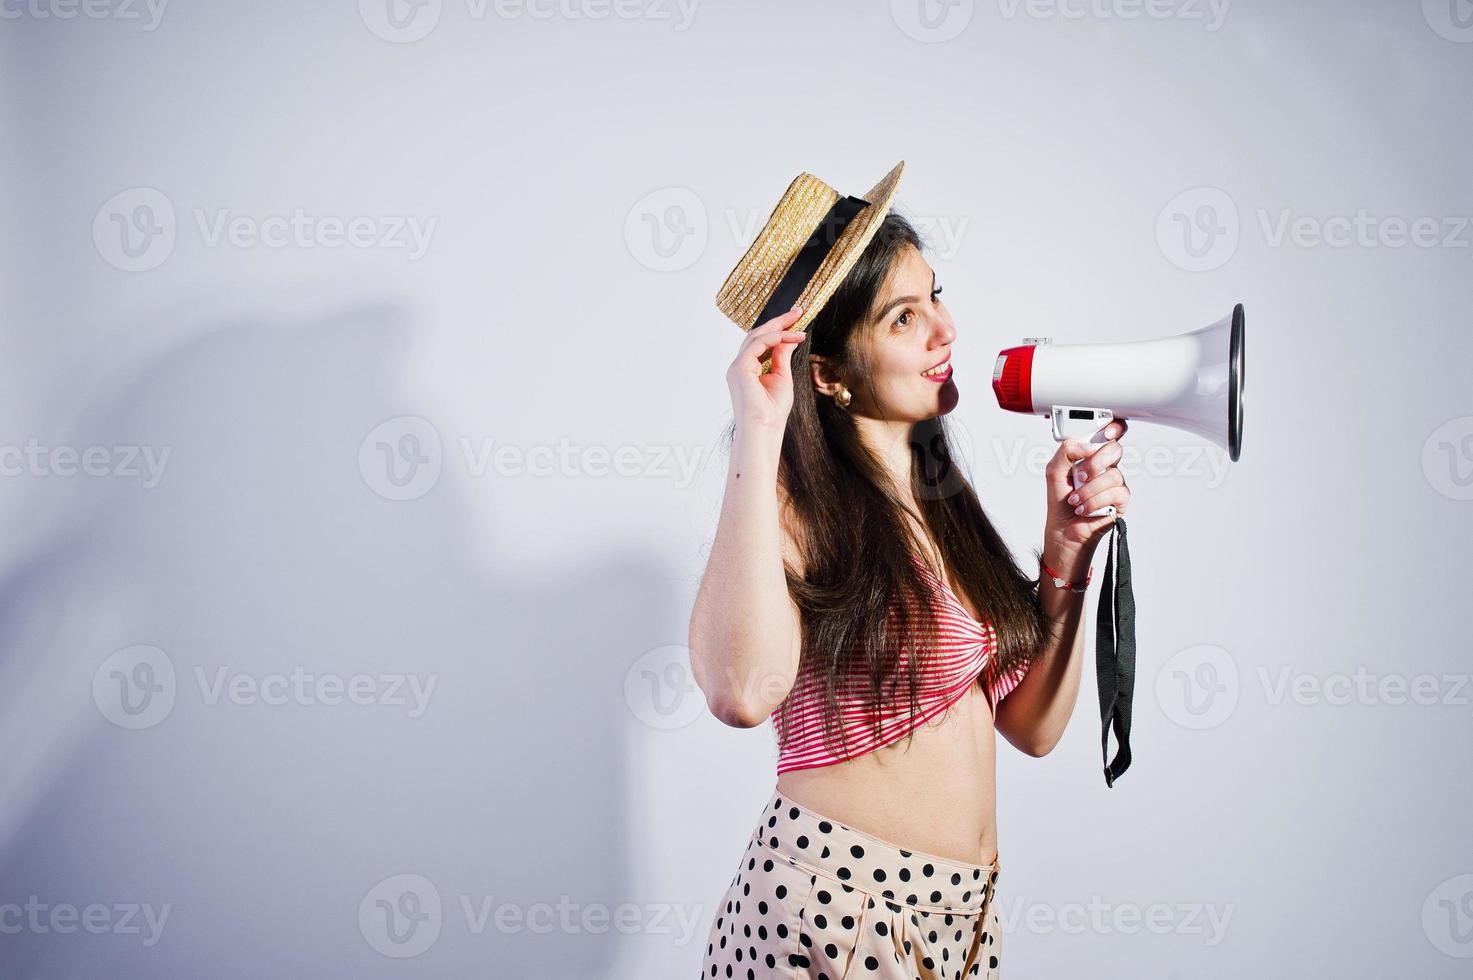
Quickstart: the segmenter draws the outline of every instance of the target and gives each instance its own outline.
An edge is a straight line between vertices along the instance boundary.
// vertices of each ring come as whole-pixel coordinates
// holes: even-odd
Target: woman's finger
[[[768,351],[785,343],[794,343],[803,339],[807,335],[802,331],[786,329],[801,316],[801,308],[795,307],[784,313],[749,331],[739,347],[737,361],[748,362],[754,359],[760,362],[767,359]]]
[[[1130,497],[1130,491],[1121,478],[1098,490],[1081,493],[1078,504],[1073,508],[1076,515],[1088,514],[1108,506],[1114,506],[1121,512]],[[1111,481],[1109,474],[1101,477],[1098,481]],[[1113,469],[1110,473],[1119,473]]]
[[[1092,497],[1107,489],[1122,485],[1125,479],[1117,468],[1109,468],[1073,490],[1065,500],[1072,506],[1078,504],[1087,504]]]
[[[1091,501],[1086,501],[1087,509],[1084,513],[1089,513],[1102,508],[1113,506],[1116,512],[1115,517],[1123,516],[1128,506],[1130,498],[1129,487],[1121,486],[1104,491]]]
[[[776,345],[770,354],[772,361],[771,374],[780,377],[791,378],[791,368],[790,363],[794,351],[805,335],[798,331],[782,330],[778,332]]]
[[[754,327],[748,333],[749,338],[758,336],[778,330],[783,330],[795,323],[803,315],[800,307],[794,306],[787,311],[772,318],[765,322]]]
[[[1092,447],[1087,447],[1079,440],[1070,438],[1061,442],[1054,455],[1046,467],[1046,471],[1049,475],[1067,480],[1068,472],[1073,463],[1078,460],[1087,457],[1091,451]]]
[[[765,337],[754,344],[747,356],[753,356],[761,360],[769,356],[769,352],[785,346],[794,349],[806,336],[803,332],[788,330],[769,331]]]
[[[1126,421],[1121,419],[1109,423],[1101,430],[1106,438],[1104,442],[1079,442],[1071,439],[1065,442],[1077,442],[1077,446],[1071,448],[1066,455],[1071,463],[1089,460],[1086,478],[1107,466],[1116,463],[1124,453],[1117,440],[1126,432]]]
[[[1117,441],[1112,440],[1102,444],[1090,455],[1075,465],[1074,469],[1079,475],[1077,482],[1084,482],[1096,476],[1107,469],[1116,465],[1123,456],[1123,449]]]
[[[781,328],[763,329],[760,333],[754,332],[745,339],[739,351],[739,358],[762,357],[766,351],[784,342],[801,340],[807,335],[803,332]]]
[[[785,330],[791,313],[752,329],[743,339],[738,349],[737,360],[743,360],[755,357],[760,358],[766,350],[776,345],[775,338],[785,333],[798,333]]]

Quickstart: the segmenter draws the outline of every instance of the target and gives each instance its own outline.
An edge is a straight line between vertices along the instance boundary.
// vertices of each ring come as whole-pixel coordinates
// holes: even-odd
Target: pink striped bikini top
[[[935,646],[917,678],[918,712],[911,718],[904,680],[893,703],[880,703],[882,735],[876,739],[865,677],[851,677],[837,689],[840,723],[848,742],[843,755],[834,755],[822,744],[821,691],[813,669],[802,669],[787,699],[789,741],[780,750],[776,773],[825,766],[850,759],[896,741],[958,702],[980,678],[991,710],[1022,681],[1026,666],[1002,678],[993,672],[997,649],[997,634],[989,619],[974,620],[949,586],[918,557],[913,556],[938,599]],[[896,675],[904,679],[907,650],[903,645]]]

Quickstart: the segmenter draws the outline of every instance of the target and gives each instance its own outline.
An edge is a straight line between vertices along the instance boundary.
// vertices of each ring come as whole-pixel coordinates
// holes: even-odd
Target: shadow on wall
[[[631,899],[626,843],[621,682],[629,650],[645,646],[654,569],[634,559],[574,566],[550,583],[529,582],[512,567],[479,568],[464,494],[494,492],[446,466],[434,487],[415,500],[387,500],[371,463],[412,447],[376,438],[359,460],[365,437],[385,420],[417,413],[396,391],[411,332],[402,309],[362,308],[302,326],[231,324],[159,359],[89,411],[77,445],[145,447],[165,462],[153,487],[143,478],[95,478],[52,519],[55,530],[0,581],[0,904],[41,905],[17,934],[0,935],[0,977],[402,977],[407,969],[451,976],[598,976],[613,969],[611,936],[580,929],[532,930],[528,910],[563,897],[612,909]]]

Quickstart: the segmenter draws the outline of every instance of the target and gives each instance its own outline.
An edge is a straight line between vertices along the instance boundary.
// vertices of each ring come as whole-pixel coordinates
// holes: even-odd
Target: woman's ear
[[[840,388],[844,387],[842,377],[838,374],[829,358],[822,355],[811,354],[809,357],[810,373],[816,392],[833,397]]]

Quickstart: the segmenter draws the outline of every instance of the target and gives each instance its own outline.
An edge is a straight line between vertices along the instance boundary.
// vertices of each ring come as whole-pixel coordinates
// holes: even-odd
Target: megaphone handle
[[[1094,452],[1104,442],[1103,431],[1115,419],[1112,410],[1072,406],[1057,405],[1052,407],[1050,418],[1054,437],[1059,443],[1071,438],[1095,447]],[[1112,504],[1085,515],[1092,518],[1107,516],[1114,517],[1116,512]],[[1070,472],[1071,485],[1077,490],[1085,481],[1080,481],[1077,467],[1071,467]]]

